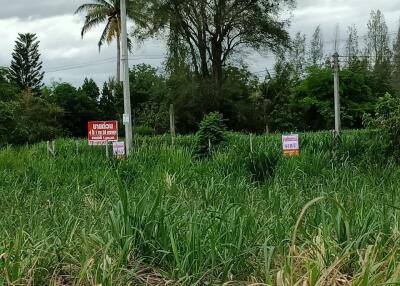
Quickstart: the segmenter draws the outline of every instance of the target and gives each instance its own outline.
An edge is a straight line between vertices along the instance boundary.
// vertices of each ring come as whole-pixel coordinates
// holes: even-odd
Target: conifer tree
[[[99,88],[94,80],[92,79],[85,78],[84,82],[81,88],[81,91],[87,96],[92,99],[96,101],[98,100],[100,96],[100,92]]]
[[[42,72],[42,62],[40,61],[39,44],[36,34],[26,33],[28,34],[19,34],[12,56],[12,60],[9,72],[9,77],[10,81],[17,85],[20,90],[28,91],[38,95],[40,88],[43,86],[42,81],[44,76],[44,72]]]
[[[99,102],[99,106],[101,114],[103,118],[103,119],[108,120],[117,119],[117,112],[116,101],[114,96],[112,90],[115,90],[111,87],[110,89],[109,83],[105,82],[102,89],[102,94]]]

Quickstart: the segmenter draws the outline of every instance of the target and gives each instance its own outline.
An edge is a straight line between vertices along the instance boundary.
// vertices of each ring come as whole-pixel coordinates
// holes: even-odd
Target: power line
[[[79,69],[88,67],[93,66],[105,64],[115,62],[117,61],[115,57],[111,57],[113,58],[107,58],[96,61],[88,62],[75,65],[71,65],[63,66],[56,67],[45,72],[48,73],[53,73],[63,71]],[[167,58],[164,56],[150,56],[146,57],[133,57],[129,59],[129,61],[148,60],[161,60]]]
[[[83,68],[91,66],[99,65],[109,63],[114,61],[116,59],[112,58],[108,59],[105,59],[98,61],[80,64],[78,65],[74,65],[57,67],[52,70],[49,70],[45,72],[47,73],[55,73],[55,72],[71,70]]]

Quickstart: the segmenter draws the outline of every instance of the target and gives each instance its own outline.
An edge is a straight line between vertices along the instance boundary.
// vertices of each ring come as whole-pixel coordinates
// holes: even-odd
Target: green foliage
[[[281,154],[275,151],[264,152],[258,153],[252,153],[248,156],[246,164],[249,171],[254,181],[260,183],[264,183],[274,177],[276,167],[277,167]]]
[[[201,285],[245,284],[300,285],[317,281],[323,285],[332,285],[332,281],[344,281],[348,284],[362,285],[362,281],[369,280],[369,285],[396,284],[400,273],[395,266],[400,264],[398,233],[394,232],[399,225],[397,212],[400,201],[397,190],[400,186],[400,170],[388,160],[379,168],[354,162],[352,155],[338,166],[331,164],[328,157],[332,138],[330,132],[302,134],[302,152],[299,158],[282,158],[276,163],[272,175],[264,181],[255,183],[246,163],[246,155],[249,151],[248,135],[228,134],[226,147],[217,151],[210,160],[193,161],[195,136],[179,136],[172,148],[168,136],[136,137],[136,146],[129,159],[118,162],[107,160],[104,149],[88,147],[86,141],[56,140],[57,157],[47,156],[45,144],[15,148],[6,148],[0,151],[0,193],[2,197],[0,239],[0,284],[31,285],[54,285],[60,282],[70,285],[144,285],[148,284]],[[280,135],[254,136],[254,159],[262,165],[266,164],[263,158],[282,152]],[[356,146],[365,139],[366,131],[345,131],[342,137],[342,146]]]
[[[133,130],[134,136],[151,136],[156,135],[156,131],[153,128],[145,126],[135,126]]]
[[[0,101],[9,101],[18,99],[19,93],[18,89],[16,86],[9,82],[7,76],[9,72],[7,68],[1,68],[0,66]]]
[[[14,83],[21,90],[32,92],[37,94],[42,86],[42,81],[44,76],[44,72],[42,72],[42,62],[40,61],[39,44],[36,34],[26,33],[28,34],[19,34],[15,46],[12,56],[12,60],[9,72],[10,81]]]
[[[223,117],[220,113],[214,112],[206,115],[200,124],[200,128],[196,135],[197,139],[196,148],[196,155],[200,157],[207,156],[205,155],[210,155],[213,150],[216,150],[217,147],[226,140],[225,133],[225,126],[224,122]]]
[[[51,101],[63,109],[63,115],[61,119],[62,128],[70,135],[78,137],[87,137],[87,125],[88,121],[94,121],[100,118],[97,101],[91,97],[87,96],[82,90],[78,90],[68,83],[60,83],[54,85],[51,96]]]
[[[226,121],[227,128],[233,130],[242,131],[246,130],[251,131],[258,131],[264,127],[263,124],[262,117],[260,118],[260,113],[256,113],[257,103],[255,99],[258,87],[258,81],[256,77],[250,73],[246,67],[239,68],[234,66],[227,66],[224,70],[225,79],[222,88],[222,92],[224,95],[224,99],[221,103],[220,111],[227,120]]]
[[[400,100],[398,97],[394,97],[387,93],[385,96],[379,99],[376,106],[375,117],[369,120],[369,126],[374,128],[378,128],[379,131],[383,133],[383,137],[386,138],[388,149],[392,152],[396,159],[400,162]],[[385,144],[385,140],[383,140],[381,144]]]
[[[177,131],[181,133],[191,133],[197,131],[199,122],[200,122],[203,116],[202,111],[203,108],[198,107],[202,105],[200,91],[200,87],[196,77],[190,69],[189,67],[185,67],[173,71],[166,80],[168,93],[167,94],[169,104],[174,104]]]
[[[266,128],[269,131],[274,131],[278,130],[287,132],[292,131],[302,124],[296,118],[296,111],[293,105],[295,105],[291,90],[298,75],[293,76],[293,71],[292,66],[284,61],[278,61],[275,66],[276,75],[260,84],[259,88],[260,90],[260,95],[258,99],[258,104],[259,110],[257,111],[263,115]]]
[[[37,97],[34,97],[29,94],[24,94],[18,101],[0,102],[0,146],[3,146],[7,144],[17,144],[34,143],[46,140],[50,140],[63,135],[63,130],[59,123],[59,119],[61,118],[61,109],[57,106]]]
[[[203,114],[218,109],[224,99],[225,95],[222,91],[226,76],[224,68],[236,52],[240,52],[242,47],[250,47],[256,50],[268,49],[275,51],[284,46],[288,46],[289,36],[284,23],[278,16],[280,12],[286,8],[292,8],[295,1],[291,0],[263,1],[244,0],[240,1],[206,1],[154,0],[141,7],[142,14],[150,15],[152,24],[135,29],[137,33],[148,37],[158,32],[169,32],[168,48],[170,57],[168,68],[175,67],[183,68],[182,61],[187,62],[194,72],[195,79],[200,88],[200,110]],[[193,23],[203,23],[199,25]]]
[[[101,96],[98,104],[100,115],[103,120],[115,120],[121,117],[120,115],[123,113],[123,107],[121,106],[121,102],[122,94],[120,86],[116,87],[113,83],[109,83],[105,82],[103,86]]]
[[[397,35],[393,49],[393,64],[392,62],[393,67],[393,71],[391,77],[392,85],[398,96],[399,95],[400,97],[400,25],[398,31]]]
[[[91,79],[85,78],[84,82],[80,89],[81,92],[86,96],[96,101],[99,99],[100,95],[100,91],[97,85],[94,81],[95,80]]]
[[[142,64],[143,65],[134,66],[130,71],[130,80],[131,96],[135,99],[132,105],[136,120],[137,125],[148,126],[155,130],[158,133],[163,133],[167,131],[169,127],[169,118],[168,111],[169,105],[166,96],[167,92],[166,81],[164,77],[158,73],[156,69],[148,65]]]
[[[13,142],[17,141],[16,138],[19,131],[18,114],[20,114],[20,105],[16,101],[10,102],[6,102],[0,101],[0,147]]]
[[[334,123],[334,115],[332,95],[333,93],[333,70],[329,67],[312,67],[307,76],[294,90],[296,101],[297,103],[295,109],[301,117],[303,126],[298,126],[304,130],[326,130],[333,129]],[[365,113],[369,113],[373,111],[376,100],[369,86],[371,73],[365,69],[362,63],[358,63],[340,71],[340,85],[342,122],[343,128],[357,129],[362,127],[362,121]]]

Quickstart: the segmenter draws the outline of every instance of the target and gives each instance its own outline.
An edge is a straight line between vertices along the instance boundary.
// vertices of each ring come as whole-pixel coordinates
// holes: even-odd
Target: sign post
[[[301,155],[300,154],[299,134],[293,134],[291,135],[283,135],[282,138],[283,152],[284,156],[289,157],[293,157]]]
[[[108,144],[108,142],[117,142],[118,140],[118,121],[91,121],[93,122],[88,122],[88,141],[89,145],[93,146],[96,145],[101,145],[103,146]]]

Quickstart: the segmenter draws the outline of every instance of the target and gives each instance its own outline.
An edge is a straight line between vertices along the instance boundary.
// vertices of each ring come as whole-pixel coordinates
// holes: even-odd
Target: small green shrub
[[[254,181],[260,183],[266,182],[274,176],[275,170],[280,158],[279,154],[275,152],[265,152],[261,153],[251,153],[247,159],[247,167]]]
[[[147,126],[136,126],[134,129],[134,134],[145,136],[152,136],[156,135],[156,133],[155,129]]]
[[[202,157],[209,155],[222,143],[226,141],[226,137],[225,133],[226,129],[224,122],[223,117],[220,113],[214,112],[205,116],[200,125],[199,131],[197,132],[196,153],[197,156]]]

